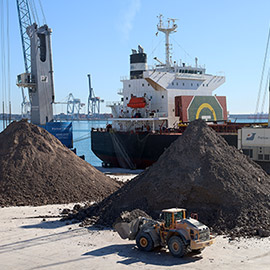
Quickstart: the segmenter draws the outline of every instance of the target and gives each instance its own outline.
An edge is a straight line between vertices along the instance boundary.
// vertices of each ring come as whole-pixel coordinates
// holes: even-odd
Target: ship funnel
[[[144,50],[143,47],[139,45],[138,48],[138,53],[136,50],[132,50],[132,54],[130,56],[130,79],[136,79],[143,78],[143,73],[146,69],[147,71],[147,56],[145,52],[144,54]]]
[[[138,52],[140,53],[144,53],[144,50],[142,46],[140,45],[138,45]]]

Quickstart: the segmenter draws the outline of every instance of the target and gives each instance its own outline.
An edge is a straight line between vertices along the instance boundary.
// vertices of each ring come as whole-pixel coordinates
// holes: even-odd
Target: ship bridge
[[[178,88],[180,90],[187,89],[191,86],[195,86],[197,91],[197,95],[207,95],[212,94],[213,91],[225,82],[225,76],[215,76],[202,73],[194,69],[187,73],[175,72],[161,72],[157,70],[148,70],[143,73],[144,78],[155,90],[159,91]],[[184,85],[186,87],[180,87]]]

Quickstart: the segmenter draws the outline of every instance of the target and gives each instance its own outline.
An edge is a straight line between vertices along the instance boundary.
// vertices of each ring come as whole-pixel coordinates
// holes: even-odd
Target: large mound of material
[[[182,207],[187,208],[189,212],[196,211],[199,215],[199,219],[219,233],[231,233],[236,236],[241,235],[254,235],[263,230],[270,228],[270,180],[268,175],[256,164],[234,147],[228,145],[224,139],[207,126],[203,120],[196,120],[190,124],[182,136],[173,143],[160,157],[156,163],[124,186],[118,191],[102,202],[97,207],[84,210],[87,215],[99,215],[100,222],[110,225],[121,211],[129,211],[136,208],[144,210],[155,218],[156,213],[165,208],[176,207]]]
[[[11,123],[0,135],[0,206],[21,205],[35,205],[76,202],[89,201],[100,201],[119,188],[119,184],[114,181],[77,156],[52,135],[45,130],[37,126],[31,124],[25,121]]]

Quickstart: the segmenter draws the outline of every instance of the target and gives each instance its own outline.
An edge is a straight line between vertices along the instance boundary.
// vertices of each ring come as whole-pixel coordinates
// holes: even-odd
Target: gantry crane
[[[71,118],[75,118],[79,119],[80,111],[85,104],[80,102],[82,101],[78,98],[74,98],[73,94],[71,92],[68,97],[67,106],[67,115],[69,115],[73,117]]]
[[[95,97],[93,87],[92,89],[91,82],[91,77],[89,73],[88,76],[89,88],[88,105],[88,109],[87,113],[88,117],[93,116],[97,115],[95,114],[100,114],[100,103],[104,102],[104,100],[99,97]]]
[[[80,116],[80,112],[81,110],[85,105],[85,103],[82,103],[80,99],[79,98],[75,98],[71,92],[66,98],[65,101],[58,102],[54,102],[54,104],[60,104],[67,105],[66,109],[66,113],[70,120],[71,117],[74,120],[79,120]]]

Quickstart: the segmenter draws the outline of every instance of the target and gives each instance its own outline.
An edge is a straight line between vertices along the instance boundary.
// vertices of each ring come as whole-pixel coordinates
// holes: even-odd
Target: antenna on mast
[[[165,44],[166,65],[166,69],[167,67],[168,69],[171,67],[170,58],[170,51],[169,36],[171,33],[175,33],[177,28],[178,27],[176,23],[175,24],[176,19],[168,18],[167,21],[167,27],[164,26],[163,21],[163,15],[161,14],[157,17],[159,18],[159,22],[157,26],[158,30],[164,33],[166,37]]]

